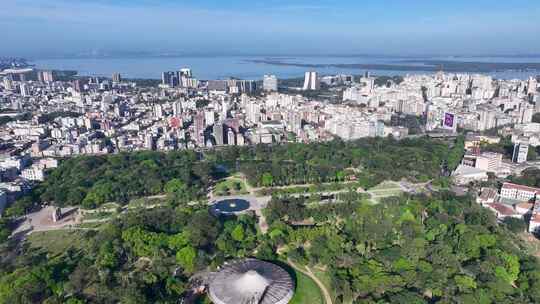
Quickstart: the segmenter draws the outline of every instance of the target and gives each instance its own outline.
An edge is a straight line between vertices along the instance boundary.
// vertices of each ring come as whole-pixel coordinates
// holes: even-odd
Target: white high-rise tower
[[[303,90],[318,90],[320,87],[320,79],[319,81],[318,76],[317,72],[313,71],[309,72],[306,72],[305,75],[305,79],[304,83]]]

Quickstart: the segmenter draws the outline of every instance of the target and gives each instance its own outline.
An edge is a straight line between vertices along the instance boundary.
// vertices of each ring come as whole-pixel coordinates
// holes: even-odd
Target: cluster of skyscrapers
[[[183,68],[178,71],[170,71],[162,73],[162,84],[171,87],[181,87],[190,88],[197,87],[198,81],[192,77],[192,73],[191,69],[187,68]]]

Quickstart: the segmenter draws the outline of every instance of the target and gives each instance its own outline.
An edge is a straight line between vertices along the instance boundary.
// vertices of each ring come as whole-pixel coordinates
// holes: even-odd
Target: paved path
[[[350,184],[358,182],[356,181],[342,181],[340,182],[331,182],[317,183],[297,184],[293,184],[281,186],[261,187],[257,187],[251,188],[251,191],[255,192],[266,189],[279,189],[300,188],[305,188],[313,186],[325,185],[329,185],[337,183],[342,184]]]
[[[330,294],[323,283],[314,275],[310,268],[306,266],[306,270],[304,270],[289,259],[287,259],[288,263],[295,269],[300,272],[309,277],[316,283],[323,294],[326,304],[333,304],[331,295]]]
[[[269,226],[268,225],[265,217],[262,211],[263,210],[257,209],[259,210],[255,210],[255,212],[259,220],[258,222],[261,233],[266,234],[268,231]]]

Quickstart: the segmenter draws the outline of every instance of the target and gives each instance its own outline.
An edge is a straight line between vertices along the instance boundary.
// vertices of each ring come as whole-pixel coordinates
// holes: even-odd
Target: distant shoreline
[[[245,54],[206,54],[202,53],[198,54],[184,53],[146,53],[122,53],[100,54],[97,55],[93,54],[65,55],[33,56],[26,58],[28,61],[51,60],[88,59],[120,59],[129,58],[133,59],[146,58],[167,58],[190,57],[210,58],[223,57],[263,57],[285,59],[290,59],[298,57],[306,57],[310,58],[325,57],[330,57],[353,58],[357,57],[370,58],[400,58],[407,59],[444,58],[452,58],[456,59],[463,58],[540,58],[540,54],[493,54],[475,55],[459,54],[455,55],[449,54],[424,54],[410,55],[388,54],[325,54],[304,54],[300,53],[296,54]]]
[[[441,70],[447,72],[487,73],[511,71],[530,72],[538,73],[540,70],[540,63],[522,63],[482,62],[455,61],[437,60],[404,60],[400,61],[395,64],[342,64],[338,63],[334,64],[312,64],[292,62],[285,62],[278,60],[246,60],[246,62],[280,66],[290,66],[308,68],[336,68],[351,69],[374,70],[397,71],[413,71],[436,72]],[[414,63],[419,65],[406,65],[401,63]]]
[[[459,60],[454,57],[450,58],[374,58],[316,57],[262,57],[169,57],[122,58],[66,59],[36,60],[29,61],[38,69],[61,70],[76,70],[80,76],[94,76],[109,77],[114,73],[121,73],[124,78],[141,79],[161,79],[161,72],[174,70],[184,67],[190,67],[197,79],[226,79],[230,77],[245,79],[261,80],[264,74],[272,74],[282,79],[303,77],[306,70],[317,70],[321,75],[344,74],[361,74],[367,71],[380,76],[389,76],[413,74],[432,73],[440,71],[442,65],[443,71],[451,73],[477,73],[488,74],[497,79],[526,79],[540,74],[540,58],[463,58]]]

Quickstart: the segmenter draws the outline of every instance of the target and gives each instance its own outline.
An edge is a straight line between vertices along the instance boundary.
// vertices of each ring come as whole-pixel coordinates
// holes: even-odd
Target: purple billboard
[[[454,129],[455,123],[455,115],[451,113],[445,113],[444,117],[444,121],[443,126],[444,128],[453,129]]]

